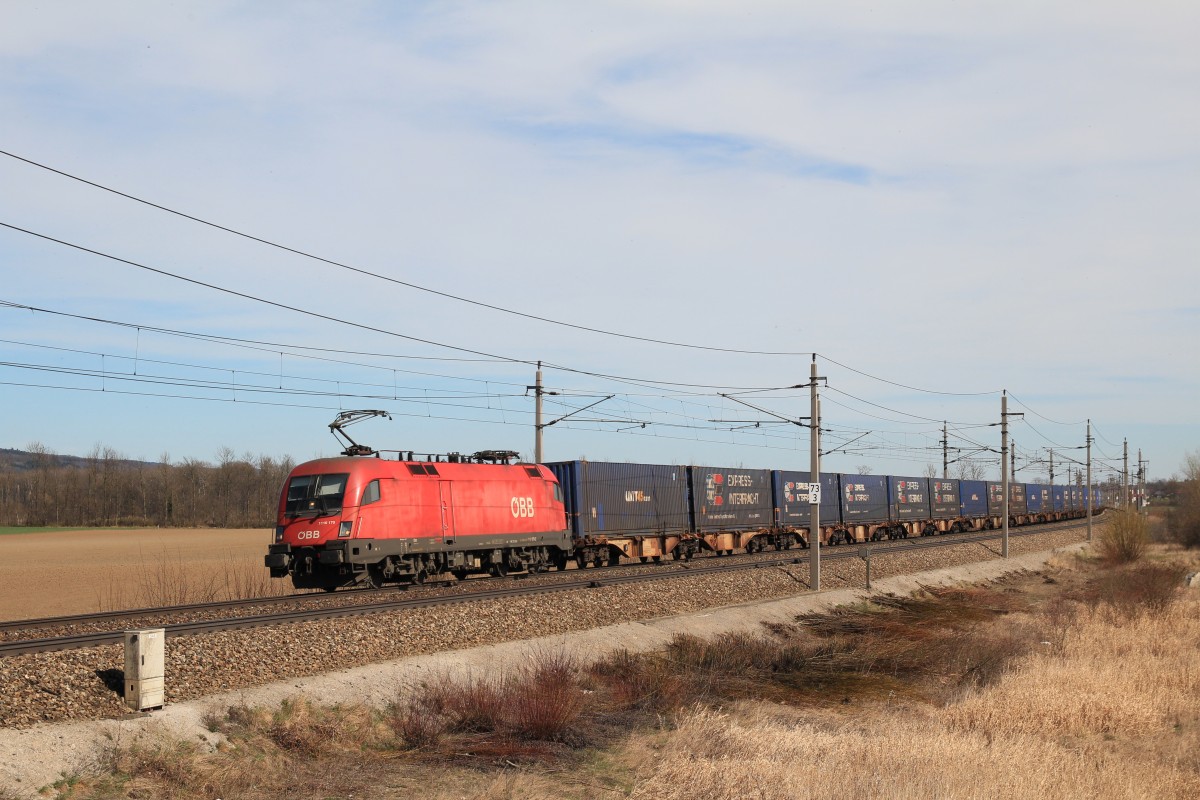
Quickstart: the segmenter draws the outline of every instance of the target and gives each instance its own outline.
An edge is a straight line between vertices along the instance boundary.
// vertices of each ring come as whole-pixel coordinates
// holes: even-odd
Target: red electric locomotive
[[[348,585],[375,587],[387,582],[421,582],[431,576],[449,574],[461,579],[470,573],[506,574],[510,571],[538,571],[554,566],[564,570],[571,547],[571,535],[566,526],[562,491],[552,472],[540,465],[506,463],[517,454],[487,450],[469,457],[454,455],[428,460],[380,458],[377,452],[351,442],[344,457],[309,461],[293,469],[281,494],[274,542],[264,560],[273,577],[290,576],[296,588],[320,588],[329,591]]]

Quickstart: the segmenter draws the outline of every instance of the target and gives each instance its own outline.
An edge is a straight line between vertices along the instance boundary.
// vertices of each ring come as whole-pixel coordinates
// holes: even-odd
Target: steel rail
[[[457,595],[443,595],[415,598],[400,598],[380,603],[343,606],[163,625],[167,637],[195,635],[282,624],[290,624],[419,608],[595,588],[683,577],[691,577],[750,569],[758,569],[805,563],[807,556],[784,556],[773,559],[705,564],[685,564],[684,568],[669,571],[614,575],[587,573],[596,577],[537,585],[524,584]],[[26,654],[92,647],[123,642],[122,631],[106,631],[40,639],[0,642],[0,658]],[[1002,534],[992,531],[985,531],[949,539],[939,536],[889,542],[879,555],[981,542],[998,538]],[[827,558],[834,560],[859,557],[859,547],[851,545],[828,554]],[[1016,535],[1027,536],[1048,532],[1043,525],[1023,530]],[[1076,521],[1072,524],[1056,525],[1055,530],[1068,530],[1085,526],[1085,522]]]

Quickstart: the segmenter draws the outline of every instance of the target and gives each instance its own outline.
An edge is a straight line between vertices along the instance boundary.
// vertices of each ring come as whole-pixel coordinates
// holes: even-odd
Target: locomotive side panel
[[[547,480],[537,469],[520,466],[488,466],[482,470],[471,464],[444,465],[440,482],[443,519],[439,521],[452,531],[452,538],[461,546],[496,546],[505,542],[528,541],[529,534],[564,530],[564,517],[554,498],[554,483]]]
[[[405,476],[393,475],[385,477],[372,477],[363,484],[358,507],[348,506],[343,509],[343,518],[349,521],[357,520],[353,526],[353,538],[362,539],[366,538],[381,539],[394,538],[442,541],[444,532],[441,521],[438,479],[430,477],[416,479]]]

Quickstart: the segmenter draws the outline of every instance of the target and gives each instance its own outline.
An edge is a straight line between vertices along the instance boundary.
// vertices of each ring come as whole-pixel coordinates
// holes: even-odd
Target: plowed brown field
[[[20,533],[0,536],[0,620],[75,614],[106,610],[267,594],[290,589],[290,581],[269,581],[263,561],[272,532],[266,529],[107,529]]]

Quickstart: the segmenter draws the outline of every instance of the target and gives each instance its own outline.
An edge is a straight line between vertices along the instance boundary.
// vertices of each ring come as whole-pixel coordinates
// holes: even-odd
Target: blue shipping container
[[[691,477],[691,506],[696,532],[706,532],[759,529],[772,527],[774,515],[771,470],[692,466],[689,470]]]
[[[843,524],[850,525],[889,521],[888,489],[886,476],[840,474],[840,493]]]
[[[913,520],[925,520],[931,518],[928,479],[924,478],[888,476],[890,513],[892,519],[900,521]]]
[[[1053,505],[1053,511],[1060,512],[1067,510],[1068,504],[1066,487],[1059,485],[1053,485],[1051,488],[1052,501]]]
[[[988,512],[990,516],[1003,516],[1003,482],[988,482]],[[1009,483],[1009,515],[1026,513],[1025,485],[1020,483]]]
[[[952,519],[957,517],[961,514],[960,481],[953,479],[930,479],[930,505],[933,519]]]
[[[1026,492],[1026,502],[1029,513],[1037,514],[1049,512],[1051,504],[1050,497],[1050,487],[1046,484],[1025,484]]]
[[[681,466],[579,461],[546,463],[558,479],[563,490],[569,528],[575,536],[598,535],[645,535],[686,532],[691,529],[687,501],[687,469]]]
[[[984,517],[988,515],[988,507],[987,484],[982,481],[963,480],[959,482],[962,515],[969,517]]]
[[[811,514],[806,492],[810,476],[810,471],[773,471],[772,479],[773,483],[775,507],[778,513],[777,522],[781,525],[807,528],[811,521]],[[823,525],[832,525],[840,523],[841,516],[838,474],[831,473],[820,473],[821,491],[819,522]]]

